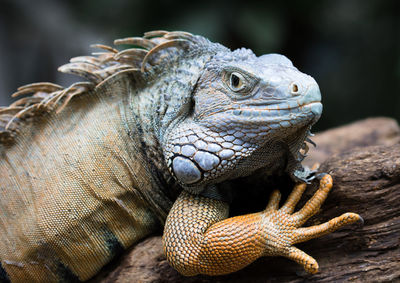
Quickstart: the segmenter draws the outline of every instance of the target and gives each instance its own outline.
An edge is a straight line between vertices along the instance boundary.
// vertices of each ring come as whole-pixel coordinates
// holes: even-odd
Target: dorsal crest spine
[[[53,111],[60,112],[65,108],[73,97],[87,93],[117,74],[131,70],[136,72],[140,70],[143,75],[150,80],[165,62],[176,60],[178,52],[182,50],[188,50],[191,55],[200,55],[202,49],[207,50],[206,46],[211,44],[207,39],[185,32],[177,31],[169,32],[162,30],[146,32],[143,37],[131,37],[115,40],[114,45],[133,45],[133,48],[124,49],[120,51],[113,47],[101,44],[90,45],[103,51],[95,52],[90,56],[81,56],[72,58],[69,63],[58,68],[60,72],[76,75],[85,79],[87,81],[75,83],[65,88],[59,85],[47,82],[33,83],[19,87],[12,97],[31,94],[16,101],[7,107],[0,107],[0,144],[10,143],[21,128],[21,121],[28,117],[32,117]]]

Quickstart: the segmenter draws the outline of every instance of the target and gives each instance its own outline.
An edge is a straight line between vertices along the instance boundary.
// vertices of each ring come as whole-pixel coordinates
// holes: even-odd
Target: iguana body
[[[360,218],[355,214],[344,215],[318,228],[297,228],[318,209],[330,188],[330,180],[325,177],[315,199],[299,213],[290,216],[305,186],[299,184],[283,209],[276,211],[279,196],[275,193],[267,210],[257,214],[227,219],[230,193],[224,186],[227,180],[251,175],[260,168],[268,175],[284,169],[294,180],[305,180],[309,172],[301,166],[301,150],[312,126],[321,114],[319,87],[312,78],[299,72],[286,57],[278,55],[255,56],[251,51],[242,49],[233,52],[204,38],[186,33],[157,31],[146,34],[144,38],[132,38],[116,41],[141,47],[119,51],[107,46],[98,46],[106,50],[98,56],[73,58],[61,71],[79,74],[88,79],[89,83],[78,83],[66,89],[47,83],[34,84],[21,88],[17,94],[35,93],[0,111],[0,125],[4,128],[0,135],[0,187],[0,261],[0,279],[16,282],[87,280],[119,252],[156,230],[167,219],[163,241],[167,259],[183,274],[222,274],[238,270],[263,255],[284,255],[302,263],[309,272],[316,272],[316,261],[290,245],[329,232]],[[228,236],[239,241],[229,245]]]

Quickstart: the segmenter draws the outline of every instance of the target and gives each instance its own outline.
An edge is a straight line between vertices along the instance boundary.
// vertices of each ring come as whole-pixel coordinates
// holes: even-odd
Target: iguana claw
[[[318,270],[318,265],[315,259],[305,253],[292,245],[298,243],[310,240],[332,232],[348,224],[354,223],[358,221],[363,221],[360,215],[353,213],[346,213],[329,221],[322,224],[309,227],[299,228],[311,217],[317,213],[332,187],[332,177],[328,174],[324,174],[320,182],[320,187],[310,200],[298,211],[293,213],[296,205],[300,199],[306,187],[305,183],[296,185],[294,189],[282,207],[278,209],[280,194],[277,190],[272,193],[269,203],[264,212],[265,222],[265,234],[269,236],[265,253],[265,255],[278,255],[287,257],[302,265],[307,272],[315,274]],[[272,234],[271,231],[277,231]]]

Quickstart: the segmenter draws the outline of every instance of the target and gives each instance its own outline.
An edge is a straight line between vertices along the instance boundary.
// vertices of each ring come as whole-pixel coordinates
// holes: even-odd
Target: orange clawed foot
[[[318,270],[318,264],[315,259],[299,249],[293,246],[294,244],[306,241],[332,232],[348,224],[363,220],[360,215],[353,213],[346,213],[329,221],[319,225],[308,227],[300,228],[308,219],[318,212],[319,208],[325,200],[332,186],[332,177],[327,174],[321,179],[319,188],[310,200],[298,211],[293,213],[296,205],[300,199],[306,187],[306,184],[297,184],[283,206],[279,209],[280,194],[277,190],[272,193],[269,203],[264,213],[264,227],[267,239],[267,245],[265,255],[278,255],[287,257],[302,265],[307,272],[315,274]]]

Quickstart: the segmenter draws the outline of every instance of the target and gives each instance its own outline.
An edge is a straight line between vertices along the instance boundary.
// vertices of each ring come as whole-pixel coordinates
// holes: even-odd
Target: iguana
[[[0,277],[2,281],[29,282],[83,281],[89,279],[117,254],[165,224],[163,238],[164,252],[171,265],[184,275],[208,274],[213,275],[230,273],[240,269],[262,256],[285,256],[301,264],[308,272],[315,273],[318,269],[317,261],[292,245],[330,232],[361,219],[356,213],[347,213],[320,225],[304,228],[299,227],[318,210],[332,186],[331,176],[326,175],[321,178],[319,189],[303,208],[292,213],[313,173],[301,165],[311,127],[320,117],[322,109],[320,91],[314,79],[295,68],[290,60],[279,54],[256,56],[248,49],[230,50],[203,37],[184,32],[152,31],[143,36],[116,40],[115,44],[133,45],[121,51],[105,45],[94,45],[104,51],[88,56],[73,58],[70,63],[59,68],[61,72],[76,74],[88,80],[65,88],[51,83],[35,83],[21,87],[14,95],[31,94],[0,110],[0,237]],[[279,210],[280,191],[273,191],[267,208],[261,212],[228,218],[231,194],[227,183],[240,177],[251,177],[261,170],[265,176],[285,172],[298,183],[284,205]]]

